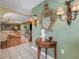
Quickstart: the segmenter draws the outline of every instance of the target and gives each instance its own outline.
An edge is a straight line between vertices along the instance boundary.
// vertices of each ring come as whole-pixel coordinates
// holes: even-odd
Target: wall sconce
[[[71,3],[75,0],[68,0],[64,2],[66,3],[64,4],[68,7],[65,9],[67,9],[65,18],[68,25],[71,25],[72,21],[76,19],[78,14],[79,8],[79,4],[77,4],[77,0],[75,3],[73,7],[72,7]],[[57,10],[57,14],[62,21],[63,21],[62,16],[64,14],[64,10],[62,8],[58,8]],[[74,14],[74,15],[73,16],[73,14]]]

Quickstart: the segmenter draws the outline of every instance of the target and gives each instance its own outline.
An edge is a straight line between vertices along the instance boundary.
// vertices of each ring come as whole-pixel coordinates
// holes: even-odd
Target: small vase
[[[49,40],[50,42],[53,38],[51,35],[49,38]]]

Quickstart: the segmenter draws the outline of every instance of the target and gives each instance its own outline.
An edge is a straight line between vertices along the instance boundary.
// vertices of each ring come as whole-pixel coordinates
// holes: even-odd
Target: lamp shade
[[[79,11],[79,5],[74,5],[76,6],[72,7],[72,11]]]
[[[64,14],[64,10],[62,8],[58,8],[57,11],[57,15],[63,15]]]
[[[73,3],[72,11],[79,11],[79,1],[75,1],[74,5]]]

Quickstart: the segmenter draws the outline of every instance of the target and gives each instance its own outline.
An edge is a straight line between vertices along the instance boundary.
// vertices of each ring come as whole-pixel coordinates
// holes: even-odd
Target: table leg
[[[56,59],[56,47],[54,47],[54,59]]]
[[[46,59],[47,57],[47,47],[45,50],[46,54]]]
[[[39,46],[38,49],[38,59],[40,59],[41,48]]]

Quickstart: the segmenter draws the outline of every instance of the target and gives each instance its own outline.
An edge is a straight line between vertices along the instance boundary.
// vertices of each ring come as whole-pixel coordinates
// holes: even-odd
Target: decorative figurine
[[[44,42],[45,40],[45,35],[46,37],[45,29],[42,29],[41,32],[41,37]]]

